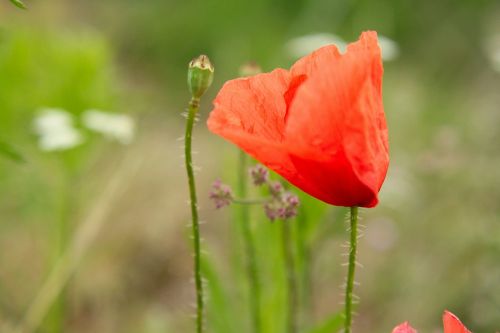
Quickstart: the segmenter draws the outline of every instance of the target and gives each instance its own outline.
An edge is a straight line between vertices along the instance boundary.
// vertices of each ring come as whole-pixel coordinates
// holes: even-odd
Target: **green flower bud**
[[[189,63],[188,76],[188,86],[190,91],[193,98],[199,99],[206,91],[210,86],[213,80],[214,68],[209,59],[206,55],[201,55],[194,59]]]

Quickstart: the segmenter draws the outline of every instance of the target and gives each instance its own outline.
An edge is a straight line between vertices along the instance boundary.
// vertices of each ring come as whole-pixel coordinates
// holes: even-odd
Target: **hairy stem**
[[[282,234],[283,252],[285,263],[286,274],[287,294],[286,330],[286,333],[297,333],[298,330],[297,319],[298,300],[297,283],[295,272],[295,266],[292,243],[291,227],[291,221],[287,220],[282,220]]]
[[[354,280],[356,261],[357,244],[358,236],[358,207],[350,207],[350,243],[349,254],[348,271],[346,283],[345,300],[345,328],[344,333],[351,333],[352,319],[352,312],[353,294]]]
[[[246,264],[247,276],[249,284],[249,296],[253,333],[259,333],[261,330],[260,303],[260,285],[258,277],[257,268],[255,244],[250,223],[250,213],[248,205],[243,205],[239,207],[240,221],[242,224],[242,231],[244,242],[247,263]],[[247,203],[251,201],[246,199],[248,178],[247,173],[247,157],[245,153],[240,150],[238,168],[238,195],[243,199],[239,201]]]
[[[193,128],[199,108],[199,99],[195,98],[192,98],[189,104],[188,112],[185,135],[185,164],[188,180],[190,195],[190,202],[192,218],[192,231],[194,255],[194,271],[196,294],[196,303],[197,307],[196,316],[196,333],[203,333],[204,298],[203,300],[203,287],[201,273],[201,258],[200,233],[198,212],[195,179],[193,168],[192,155],[192,134]]]

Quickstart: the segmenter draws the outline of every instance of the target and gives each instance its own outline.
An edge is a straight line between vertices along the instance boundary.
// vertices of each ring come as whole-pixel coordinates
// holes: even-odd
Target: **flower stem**
[[[258,277],[257,268],[255,244],[250,223],[250,213],[248,205],[243,205],[239,207],[240,219],[242,225],[242,231],[247,259],[246,267],[249,285],[249,298],[250,304],[252,325],[254,333],[259,333],[261,330],[260,303],[260,285]],[[238,168],[238,195],[242,198],[241,202],[246,202],[248,177],[247,174],[247,157],[245,153],[240,150]]]
[[[300,272],[299,304],[301,304],[300,311],[302,312],[301,323],[304,325],[308,325],[311,318],[311,304],[313,291],[311,279],[311,246],[307,237],[308,219],[305,210],[302,208],[297,216],[297,252],[299,253],[300,263],[300,268],[298,268],[298,272]]]
[[[51,307],[77,268],[84,256],[88,251],[106,220],[117,198],[121,196],[126,188],[127,180],[133,178],[137,173],[142,163],[143,158],[137,158],[137,154],[129,153],[127,157],[118,162],[109,181],[86,214],[86,216],[75,232],[64,253],[32,300],[23,319],[13,331],[9,330],[10,333],[56,332],[48,328],[39,328]]]
[[[194,254],[194,271],[196,294],[196,303],[197,307],[196,318],[196,332],[199,333],[203,332],[203,318],[204,310],[203,287],[201,273],[201,254],[200,237],[199,222],[196,191],[195,181],[192,158],[192,134],[193,128],[199,108],[199,99],[193,97],[189,103],[185,135],[185,165],[187,173],[190,195],[190,202],[192,218],[192,231]]]
[[[298,329],[297,320],[297,307],[298,303],[297,284],[295,273],[295,267],[292,244],[291,225],[289,220],[282,220],[282,235],[283,251],[285,263],[287,290],[287,302],[286,325],[286,333],[296,333]]]
[[[66,252],[71,233],[71,222],[72,196],[71,187],[73,182],[71,169],[64,159],[64,156],[61,156],[62,164],[61,162],[62,169],[61,188],[59,192],[58,211],[58,216],[53,231],[54,232],[52,244],[53,245],[52,262],[51,270],[55,269],[57,265]],[[54,301],[51,308],[45,325],[48,330],[55,333],[59,333],[64,332],[67,310],[66,312],[67,300],[67,287],[63,288]]]
[[[266,203],[269,199],[264,198],[262,199],[254,199],[238,198],[234,198],[233,200],[232,198],[232,203],[240,205],[261,205]]]
[[[352,319],[352,311],[353,295],[354,279],[356,260],[358,233],[358,207],[350,207],[350,241],[349,256],[348,271],[346,283],[345,300],[345,328],[344,333],[351,333]]]

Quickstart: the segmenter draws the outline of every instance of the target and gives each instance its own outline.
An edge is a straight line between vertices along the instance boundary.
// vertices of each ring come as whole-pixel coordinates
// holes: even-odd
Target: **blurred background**
[[[217,211],[208,199],[211,182],[217,178],[234,185],[238,149],[207,132],[205,122],[214,96],[225,81],[238,76],[238,68],[247,61],[256,61],[266,72],[276,67],[287,67],[310,50],[330,42],[355,41],[362,30],[378,30],[384,55],[384,99],[390,134],[391,164],[378,207],[362,212],[365,235],[361,240],[358,295],[361,299],[354,327],[357,332],[390,332],[396,324],[408,320],[422,332],[441,332],[440,314],[445,308],[457,314],[475,332],[491,332],[500,329],[500,2],[492,0],[419,1],[275,0],[232,1],[116,0],[98,1],[26,0],[27,11],[18,9],[5,0],[0,1],[0,141],[12,158],[0,156],[0,332],[10,332],[28,317],[36,318],[42,310],[33,305],[45,297],[39,293],[61,255],[66,255],[62,276],[70,276],[61,308],[52,307],[36,332],[58,332],[50,321],[64,313],[63,332],[192,332],[192,259],[190,253],[186,181],[182,154],[183,112],[189,97],[186,86],[187,62],[201,53],[209,55],[216,68],[215,82],[204,100],[195,138],[198,189],[204,223],[205,274],[208,286],[209,332],[249,332],[246,282],[243,272],[245,256],[231,210]],[[302,285],[301,325],[305,333],[341,309],[341,285],[344,273],[341,244],[347,239],[344,208],[327,207],[301,194],[304,217],[295,219],[295,236],[305,248],[297,249]],[[263,313],[267,333],[281,332],[283,279],[276,227],[256,207],[251,216],[261,261],[259,270],[264,290]]]

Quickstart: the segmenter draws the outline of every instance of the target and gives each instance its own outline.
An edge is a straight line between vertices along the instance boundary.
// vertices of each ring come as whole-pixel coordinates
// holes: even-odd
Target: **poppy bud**
[[[214,68],[209,59],[206,55],[200,55],[199,57],[195,58],[189,63],[188,74],[188,86],[190,91],[193,98],[200,98],[206,91],[210,86],[213,80]]]
[[[268,182],[269,177],[269,173],[267,169],[263,166],[259,164],[249,169],[249,172],[252,179],[254,185],[259,186],[264,184]]]
[[[216,180],[213,184],[209,197],[214,203],[217,209],[224,208],[222,207],[228,206],[232,203],[233,199],[233,195],[230,186],[223,184],[220,180]]]
[[[270,194],[274,197],[280,197],[284,190],[283,185],[278,181],[274,181],[269,184],[269,188]]]
[[[264,210],[266,215],[271,221],[275,221],[277,219],[282,219],[284,220],[292,218],[296,216],[298,207],[300,203],[299,198],[295,195],[289,192],[285,192],[278,197],[274,197],[264,205]],[[275,182],[278,184],[280,182]]]

